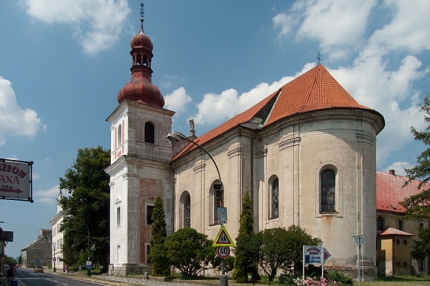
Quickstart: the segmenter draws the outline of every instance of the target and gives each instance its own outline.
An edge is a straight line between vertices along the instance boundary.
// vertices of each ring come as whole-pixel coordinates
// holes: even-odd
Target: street
[[[59,285],[76,286],[85,286],[106,285],[100,283],[83,281],[70,278],[66,276],[53,274],[51,272],[43,273],[33,273],[33,269],[17,268],[17,279],[20,286],[55,286]]]

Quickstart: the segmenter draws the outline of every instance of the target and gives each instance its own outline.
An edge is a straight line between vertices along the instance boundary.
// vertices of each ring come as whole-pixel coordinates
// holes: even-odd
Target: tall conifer
[[[234,251],[235,256],[234,261],[234,266],[233,279],[239,282],[247,282],[247,274],[251,272],[255,279],[258,277],[257,268],[257,238],[254,232],[254,222],[252,210],[252,203],[250,194],[247,188],[242,204],[242,212],[240,218],[240,223],[239,234],[236,240],[236,247]]]
[[[150,243],[151,249],[150,253],[149,258],[152,264],[152,275],[159,276],[166,276],[170,274],[170,265],[167,258],[166,249],[164,245],[167,235],[165,217],[162,200],[160,196],[157,196],[154,204],[154,208],[152,216],[151,235],[151,239]]]

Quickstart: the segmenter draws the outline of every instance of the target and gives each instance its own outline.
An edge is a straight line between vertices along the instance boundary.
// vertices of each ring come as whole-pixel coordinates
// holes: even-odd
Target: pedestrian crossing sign
[[[224,225],[221,225],[221,228],[219,232],[216,237],[212,246],[214,247],[229,246],[234,246],[233,240],[230,237]]]

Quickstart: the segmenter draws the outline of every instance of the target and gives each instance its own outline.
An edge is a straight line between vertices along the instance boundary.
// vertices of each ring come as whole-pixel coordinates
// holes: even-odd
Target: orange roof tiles
[[[417,180],[411,181],[408,185],[404,186],[404,185],[408,179],[407,177],[395,175],[394,171],[391,171],[388,173],[377,171],[376,178],[376,203],[377,211],[386,211],[396,213],[403,213],[407,210],[399,204],[410,196],[418,194],[423,191],[430,188],[430,184],[424,184],[419,190],[418,187],[421,181]]]
[[[233,128],[239,125],[247,122],[257,115],[262,119],[263,128],[284,118],[298,114],[319,110],[340,108],[353,109],[362,109],[372,111],[376,113],[383,118],[378,112],[362,105],[358,104],[348,92],[334,79],[323,65],[317,65],[317,66],[291,81],[249,109],[234,117],[212,130],[195,139],[195,143],[202,145]],[[174,160],[191,150],[196,148],[194,144],[190,144],[172,158]]]

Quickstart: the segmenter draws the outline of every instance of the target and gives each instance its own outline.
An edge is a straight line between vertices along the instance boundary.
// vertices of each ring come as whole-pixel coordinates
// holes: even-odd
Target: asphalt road
[[[65,286],[86,286],[107,285],[94,282],[90,282],[86,281],[73,279],[66,276],[58,275],[53,274],[49,272],[41,273],[33,273],[32,269],[17,268],[17,278],[19,286],[60,286],[58,285]]]

